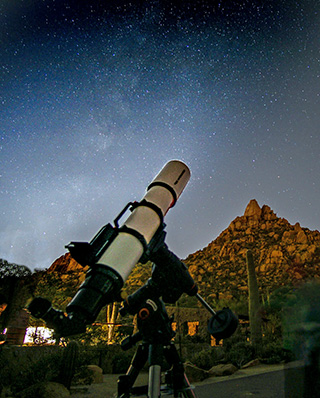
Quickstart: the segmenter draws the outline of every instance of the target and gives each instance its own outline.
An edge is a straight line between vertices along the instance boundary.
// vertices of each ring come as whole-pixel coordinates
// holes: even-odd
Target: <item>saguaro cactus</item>
[[[249,299],[249,314],[250,328],[251,342],[253,346],[257,347],[262,340],[261,321],[261,317],[260,310],[261,306],[259,296],[259,292],[254,263],[252,251],[248,250],[246,254],[246,259],[248,279]]]
[[[79,344],[75,341],[70,341],[64,349],[63,353],[62,362],[58,379],[58,381],[62,384],[67,388],[70,389],[72,379],[74,375],[77,361],[79,354]]]

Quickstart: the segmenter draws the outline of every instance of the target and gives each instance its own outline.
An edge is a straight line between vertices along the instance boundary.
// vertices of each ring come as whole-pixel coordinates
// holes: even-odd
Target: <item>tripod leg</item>
[[[148,398],[158,398],[160,397],[161,377],[161,366],[159,365],[151,365],[149,369],[149,373],[148,394]]]
[[[184,389],[181,393],[184,398],[197,398],[197,396],[193,388],[190,384],[188,379],[185,373],[184,374]]]
[[[172,367],[171,372],[171,376],[168,380],[173,389],[174,393],[174,397],[197,398],[194,389],[190,384],[188,379],[184,371],[184,367],[174,344],[170,342],[170,345],[165,349],[164,353],[167,361]]]
[[[163,352],[163,348],[162,344],[153,344],[149,346],[149,373],[148,394],[148,398],[160,398],[161,378],[161,367]]]
[[[118,398],[125,398],[130,397],[130,393],[133,386],[140,372],[147,360],[148,356],[148,345],[140,344],[138,347],[136,352],[127,371],[126,375],[120,376],[118,380]]]

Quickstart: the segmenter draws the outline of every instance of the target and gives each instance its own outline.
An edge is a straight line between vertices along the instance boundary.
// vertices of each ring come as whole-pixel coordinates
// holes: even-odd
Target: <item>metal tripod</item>
[[[161,394],[168,395],[175,397],[196,398],[196,395],[185,374],[183,365],[172,339],[175,336],[171,326],[173,319],[168,317],[164,304],[160,298],[155,299],[147,299],[140,308],[137,314],[139,331],[135,334],[125,339],[122,343],[122,347],[125,351],[130,348],[139,341],[141,341],[129,367],[126,374],[118,378],[118,398],[128,398],[133,395],[142,395],[151,398],[160,398]],[[149,375],[148,386],[134,387],[134,384],[140,372],[148,360],[149,364]],[[161,378],[162,368],[165,362],[165,359],[170,368],[165,375],[164,385],[162,387]]]
[[[185,265],[170,251],[164,243],[164,232],[160,229],[160,237],[150,251],[148,259],[153,260],[152,275],[147,283],[127,298],[120,310],[120,315],[137,314],[138,326],[138,332],[124,340],[121,345],[124,350],[131,348],[137,341],[142,341],[126,374],[118,380],[118,398],[128,398],[132,394],[136,394],[137,390],[133,386],[140,372],[148,359],[149,365],[149,384],[146,391],[141,392],[149,398],[159,398],[162,392],[173,393],[173,397],[197,398],[187,379],[182,362],[172,341],[175,334],[172,329],[172,323],[173,319],[168,316],[164,303],[175,303],[183,293],[196,297],[207,310],[213,315],[208,324],[208,332],[219,340],[231,336],[238,326],[238,319],[228,308],[215,312],[198,293],[198,288]],[[164,358],[170,366],[165,378],[166,387],[161,390],[161,368]]]

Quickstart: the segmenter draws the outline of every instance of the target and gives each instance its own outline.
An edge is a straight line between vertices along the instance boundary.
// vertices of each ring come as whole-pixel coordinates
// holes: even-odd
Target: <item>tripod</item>
[[[132,395],[143,395],[147,394],[147,398],[159,398],[162,393],[176,397],[195,398],[197,397],[185,374],[183,364],[179,356],[176,348],[172,340],[174,333],[171,326],[173,318],[169,318],[163,302],[159,297],[155,299],[148,299],[144,301],[137,314],[138,322],[138,332],[124,340],[121,345],[124,350],[131,348],[137,341],[142,341],[139,345],[126,374],[119,377],[118,382],[118,398],[128,398]],[[149,362],[149,381],[148,386],[134,387],[133,386],[141,370],[147,361]],[[165,359],[170,368],[165,375],[165,385],[161,386],[161,370],[164,364]]]
[[[120,315],[131,314],[137,314],[138,324],[138,332],[122,341],[122,348],[125,350],[130,348],[139,341],[142,341],[126,374],[118,379],[118,398],[129,398],[132,393],[138,393],[133,387],[140,371],[148,359],[149,365],[149,383],[147,391],[147,398],[159,398],[161,393],[161,368],[164,358],[172,368],[167,372],[165,381],[167,385],[164,390],[168,393],[173,393],[173,397],[197,398],[185,374],[183,365],[172,340],[174,333],[171,326],[173,319],[168,316],[164,303],[175,303],[183,293],[196,297],[207,310],[213,315],[208,324],[208,332],[219,340],[231,336],[234,332],[238,324],[238,319],[228,308],[215,312],[198,293],[198,288],[184,264],[179,260],[177,256],[170,252],[164,242],[163,230],[160,230],[160,238],[150,252],[149,257],[153,262],[152,275],[147,283],[127,298],[120,310]],[[145,390],[138,392],[145,394]]]

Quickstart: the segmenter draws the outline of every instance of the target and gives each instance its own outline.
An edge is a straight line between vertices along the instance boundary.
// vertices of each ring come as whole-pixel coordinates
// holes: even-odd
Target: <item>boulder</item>
[[[234,374],[238,369],[237,367],[232,364],[222,364],[214,366],[207,372],[211,375],[209,376],[225,376]]]
[[[91,379],[93,384],[103,383],[103,371],[99,366],[95,365],[88,365],[87,368],[90,374]]]
[[[303,230],[299,231],[296,238],[296,242],[300,244],[304,244],[308,243],[308,239],[307,236]]]
[[[208,371],[201,369],[190,363],[185,363],[184,366],[187,377],[190,382],[197,382],[202,381],[209,377],[210,377],[210,375]]]
[[[242,365],[241,369],[245,369],[256,366],[260,365],[260,363],[259,359],[256,359],[252,360],[243,366]]]

